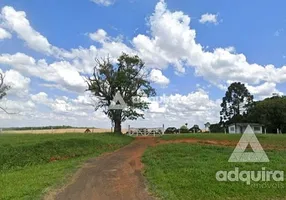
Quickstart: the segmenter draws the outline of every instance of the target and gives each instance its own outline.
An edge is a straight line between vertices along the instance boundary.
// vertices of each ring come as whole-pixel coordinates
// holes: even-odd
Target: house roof
[[[257,123],[233,123],[227,126],[229,126],[235,125],[242,126],[252,125],[253,126],[263,126],[263,124]]]

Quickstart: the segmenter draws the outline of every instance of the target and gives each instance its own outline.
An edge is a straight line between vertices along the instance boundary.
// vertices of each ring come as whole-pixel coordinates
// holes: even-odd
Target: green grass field
[[[266,152],[270,160],[270,163],[229,163],[228,160],[234,148],[235,147],[228,147],[182,143],[180,144],[164,144],[148,148],[142,159],[145,166],[145,170],[144,174],[148,180],[149,186],[149,190],[154,194],[162,199],[171,200],[200,199],[286,199],[286,186],[285,182],[277,182],[273,181],[267,182],[251,182],[250,186],[243,182],[220,182],[216,180],[216,172],[221,170],[226,171],[230,171],[237,167],[241,170],[253,170],[262,171],[262,166],[271,171],[274,170],[286,171],[286,150],[267,149]],[[163,136],[163,139],[168,140],[180,138],[188,138],[193,137],[201,139],[224,140],[239,140],[240,135],[232,135],[196,134],[198,135],[190,134],[185,135],[173,135]],[[286,136],[282,135],[260,135],[258,137],[263,146],[276,144],[279,147],[286,146]]]
[[[84,134],[59,134],[53,135],[49,134],[43,135],[32,135],[27,134],[23,135],[14,135],[6,134],[0,135],[0,171],[1,175],[0,188],[0,199],[3,200],[27,199],[28,200],[41,198],[42,195],[51,189],[65,183],[70,175],[79,167],[81,163],[91,157],[95,157],[105,152],[113,151],[131,142],[133,138],[126,136],[111,134]]]
[[[220,133],[218,134],[200,133],[186,133],[184,134],[167,134],[162,136],[161,139],[168,140],[180,139],[191,138],[201,139],[205,139],[212,140],[210,139],[221,140],[233,140],[238,141],[241,136],[242,135],[236,134],[224,134]]]
[[[192,134],[180,134],[176,135],[176,134],[163,135],[160,139],[167,140],[186,139],[192,138],[196,139],[205,140],[217,140],[221,141],[225,140],[229,141],[238,142],[241,136],[241,134],[212,134],[204,133],[196,134],[190,133]],[[274,148],[282,148],[286,149],[286,135],[268,134],[258,134],[256,135],[261,144],[261,145],[266,147],[270,146]]]

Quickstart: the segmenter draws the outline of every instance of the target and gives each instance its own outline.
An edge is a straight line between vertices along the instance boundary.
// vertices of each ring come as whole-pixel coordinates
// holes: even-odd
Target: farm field
[[[81,163],[89,158],[98,156],[103,153],[113,151],[129,143],[133,140],[131,137],[113,134],[103,133],[105,134],[90,134],[73,133],[69,134],[41,134],[37,135],[33,134],[0,134],[0,171],[1,175],[0,188],[0,200],[17,199],[40,199],[43,194],[65,183],[69,177],[81,164]]]
[[[166,135],[161,138],[165,143],[153,147],[149,147],[145,152],[142,159],[145,167],[144,174],[147,179],[150,192],[161,199],[172,200],[197,199],[285,199],[286,193],[286,186],[285,181],[281,182],[270,181],[268,182],[253,182],[249,185],[241,181],[229,182],[220,182],[216,180],[216,171],[230,171],[238,167],[240,171],[247,170],[261,171],[265,166],[265,170],[273,170],[286,171],[286,135],[257,135],[260,142],[269,158],[270,163],[229,163],[228,160],[233,150],[241,135],[207,134],[182,134],[180,135]],[[194,143],[186,143],[192,140],[207,141],[228,141],[230,145],[218,145]],[[176,141],[187,142],[185,143],[172,143]]]
[[[7,134],[55,134],[72,133],[84,133],[86,129],[87,128],[69,128],[65,129],[42,129],[24,130],[6,130],[2,131],[2,133]],[[90,131],[93,133],[107,133],[111,131],[111,129],[95,128],[90,128]],[[124,132],[126,132],[126,130],[121,130]]]
[[[177,135],[173,134],[164,135],[160,138],[163,140],[169,141],[174,140],[182,140],[183,143],[185,139],[186,140],[192,140],[192,139],[204,141],[210,141],[214,140],[215,141],[219,141],[229,143],[229,146],[237,145],[236,144],[239,140],[241,136],[241,134],[219,134],[215,133],[215,134],[206,133],[202,133],[196,134],[191,133],[189,134],[181,134]],[[256,134],[257,137],[259,141],[264,148],[277,149],[285,149],[286,151],[286,135],[280,134],[282,135],[272,134]]]

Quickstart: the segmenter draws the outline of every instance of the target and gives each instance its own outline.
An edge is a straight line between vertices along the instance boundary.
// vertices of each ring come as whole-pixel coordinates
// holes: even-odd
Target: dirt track
[[[96,159],[89,160],[75,175],[71,183],[55,195],[49,195],[44,199],[69,200],[141,200],[150,200],[155,199],[148,194],[144,178],[141,173],[141,170],[143,166],[140,159],[145,149],[150,145],[154,145],[156,142],[155,138],[150,137],[148,138],[139,138],[125,147],[113,153],[102,156]]]
[[[132,143],[112,153],[106,154],[97,158],[89,160],[74,176],[70,184],[66,186],[56,193],[52,193],[45,197],[46,200],[104,200],[151,200],[156,199],[148,193],[146,186],[145,180],[141,173],[143,166],[141,162],[141,157],[148,146],[154,146],[159,144],[178,143],[197,143],[209,145],[231,146],[235,146],[237,142],[210,140],[203,140],[191,138],[172,140],[160,140],[159,138],[149,137],[137,137]]]
[[[148,193],[146,186],[145,180],[141,173],[143,166],[141,162],[141,157],[148,146],[154,146],[159,144],[178,143],[198,143],[212,145],[235,146],[235,142],[226,141],[206,140],[202,140],[191,138],[175,140],[160,140],[159,138],[149,137],[137,137],[134,142],[114,152],[88,161],[74,176],[70,184],[66,186],[56,193],[52,193],[45,197],[45,200],[114,200],[151,200],[156,199]]]
[[[97,158],[89,160],[73,177],[73,179],[70,184],[66,186],[56,193],[51,193],[45,197],[45,200],[103,200],[151,200],[156,199],[148,193],[146,186],[145,180],[141,173],[143,166],[141,162],[141,157],[148,146],[154,146],[159,144],[180,143],[196,143],[208,145],[231,146],[236,146],[237,141],[217,140],[205,140],[190,138],[171,140],[160,140],[160,138],[148,137],[137,137],[132,143],[112,153],[106,154]],[[275,148],[271,145],[265,148]]]

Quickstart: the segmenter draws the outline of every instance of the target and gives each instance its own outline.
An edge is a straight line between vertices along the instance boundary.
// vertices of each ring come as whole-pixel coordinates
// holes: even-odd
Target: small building
[[[244,132],[249,124],[249,126],[250,126],[254,133],[262,134],[263,132],[263,125],[258,123],[233,123],[228,126],[228,132],[231,134],[237,134],[244,133]]]

